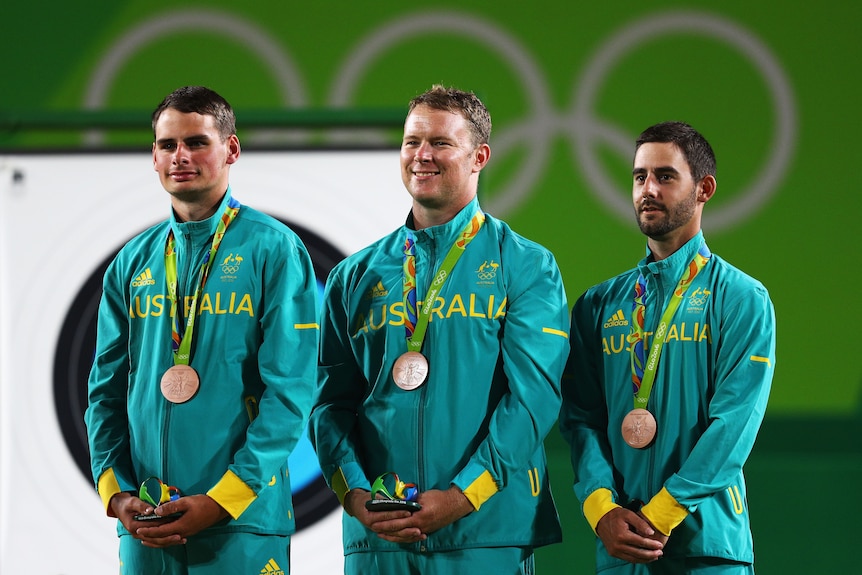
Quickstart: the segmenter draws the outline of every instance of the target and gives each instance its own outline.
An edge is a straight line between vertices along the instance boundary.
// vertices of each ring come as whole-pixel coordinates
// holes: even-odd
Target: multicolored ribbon
[[[451,247],[435,275],[424,300],[424,304],[417,310],[415,248],[415,237],[413,232],[409,231],[404,245],[403,272],[403,297],[406,315],[405,326],[408,351],[420,352],[435,299],[450,275],[458,260],[464,252],[467,246],[478,233],[485,221],[484,213],[478,210]]]
[[[653,337],[648,358],[645,359],[645,316],[646,280],[640,273],[635,286],[631,327],[628,339],[630,343],[634,408],[646,408],[653,384],[657,367],[669,325],[689,286],[708,261],[712,255],[704,242],[694,258],[685,269],[663,314]]]
[[[168,296],[174,310],[172,328],[172,348],[174,355],[174,365],[189,365],[191,345],[195,323],[197,304],[199,296],[202,292],[217,251],[227,228],[236,217],[240,209],[240,203],[231,197],[219,221],[213,238],[211,247],[201,265],[185,328],[184,330],[181,319],[184,312],[182,302],[178,302],[178,287],[177,258],[173,230],[169,228],[165,249],[165,262]]]
[[[416,292],[415,246],[415,237],[412,230],[408,232],[403,251],[403,296],[406,316],[405,323],[408,339],[414,332],[417,321]]]

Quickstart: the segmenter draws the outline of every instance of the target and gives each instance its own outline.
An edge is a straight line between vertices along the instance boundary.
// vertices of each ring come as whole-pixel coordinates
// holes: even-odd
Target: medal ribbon
[[[240,203],[231,197],[219,221],[213,238],[211,247],[202,263],[185,327],[184,330],[181,321],[182,305],[178,305],[178,289],[177,260],[173,230],[169,229],[165,249],[165,262],[168,296],[174,310],[172,326],[172,348],[174,355],[174,365],[189,365],[191,344],[193,336],[198,298],[202,292],[217,251],[227,228],[236,217],[240,208]]]
[[[639,274],[635,287],[632,316],[631,329],[628,339],[630,345],[634,404],[634,408],[646,408],[654,381],[658,363],[670,322],[679,306],[688,287],[703,268],[712,255],[704,242],[685,270],[676,287],[669,303],[654,334],[648,358],[644,358],[645,330],[645,307],[646,283],[643,275]]]
[[[468,245],[480,230],[485,220],[484,213],[478,210],[474,216],[461,233],[458,239],[454,242],[436,273],[421,308],[417,310],[416,291],[415,241],[413,232],[409,231],[404,246],[403,273],[403,296],[406,314],[405,324],[407,345],[409,351],[420,351],[435,300],[459,259]]]

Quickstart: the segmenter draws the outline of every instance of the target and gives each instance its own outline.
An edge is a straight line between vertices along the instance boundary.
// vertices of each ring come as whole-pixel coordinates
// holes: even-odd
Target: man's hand
[[[401,511],[388,511],[370,512],[365,509],[364,502],[370,499],[370,492],[357,490],[350,491],[345,500],[345,509],[381,538],[396,543],[411,543],[426,539],[428,535],[458,520],[474,510],[473,506],[459,488],[453,486],[446,490],[431,490],[419,493],[417,501],[423,508],[415,512]]]
[[[156,515],[167,516],[178,512],[183,515],[175,519],[168,519],[155,525],[151,522],[134,522],[135,531],[129,530],[134,536],[142,541],[145,546],[159,548],[186,543],[188,537],[192,536],[209,527],[228,516],[228,512],[207,495],[190,495],[163,504],[154,509]],[[147,510],[152,511],[151,505]]]
[[[611,556],[633,563],[647,563],[655,561],[662,556],[662,550],[667,538],[652,527],[648,521],[638,514],[628,509],[620,507],[612,510],[603,516],[597,524],[596,531]]]
[[[638,515],[645,521],[650,525],[654,532],[654,533],[648,537],[652,539],[661,543],[663,548],[665,546],[669,538],[669,536],[663,534],[662,532],[655,528],[646,516],[644,516],[642,512],[638,511]]]
[[[474,511],[474,507],[459,488],[453,486],[446,490],[431,490],[420,493],[417,501],[422,506],[421,510],[414,512],[410,518],[415,526],[426,536],[452,523]]]
[[[405,510],[387,511],[368,511],[365,506],[365,502],[371,499],[371,492],[359,489],[353,489],[345,495],[344,507],[348,514],[359,520],[364,526],[373,531],[381,538],[398,543],[410,543],[426,539],[419,528],[409,525],[405,525],[399,522],[411,517],[411,512]]]
[[[112,496],[110,503],[109,515],[118,518],[125,528],[134,535],[135,529],[143,523],[134,520],[135,515],[148,515],[152,513],[153,507],[137,497],[127,492],[119,492]]]

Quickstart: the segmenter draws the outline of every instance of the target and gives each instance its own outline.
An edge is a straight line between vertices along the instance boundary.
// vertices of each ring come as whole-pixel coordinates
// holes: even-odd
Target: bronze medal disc
[[[394,381],[399,388],[408,391],[415,389],[420,386],[425,382],[429,369],[428,361],[420,352],[410,351],[401,355],[396,361],[393,367],[392,373]]]
[[[653,415],[645,409],[637,408],[629,412],[624,418],[621,429],[622,435],[627,444],[634,448],[641,449],[649,446],[653,441],[656,435],[657,428],[657,424]]]
[[[200,386],[200,381],[197,373],[194,369],[187,365],[175,365],[165,372],[161,380],[161,391],[165,398],[174,403],[183,403],[191,399],[197,392]]]

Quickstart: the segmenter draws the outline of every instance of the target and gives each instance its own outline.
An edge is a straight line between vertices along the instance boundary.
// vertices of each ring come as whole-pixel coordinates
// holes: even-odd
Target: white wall
[[[66,446],[54,406],[54,360],[59,333],[75,297],[94,270],[134,234],[167,217],[170,203],[153,170],[150,154],[0,155],[0,574],[33,573],[75,575],[113,574],[117,572],[115,521],[105,517],[91,481],[82,474]],[[402,224],[409,208],[409,196],[401,184],[397,151],[330,152],[245,152],[232,169],[231,183],[238,201],[309,229],[346,255],[355,251]],[[293,537],[291,574],[297,575],[342,572],[340,513],[335,511]]]

